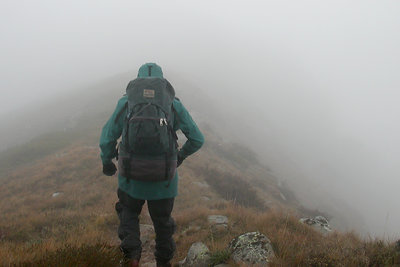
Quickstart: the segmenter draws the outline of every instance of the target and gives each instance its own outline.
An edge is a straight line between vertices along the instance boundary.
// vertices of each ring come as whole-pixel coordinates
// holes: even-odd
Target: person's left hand
[[[114,163],[112,162],[111,162],[107,164],[103,164],[103,173],[108,176],[112,176],[116,173],[117,169]]]

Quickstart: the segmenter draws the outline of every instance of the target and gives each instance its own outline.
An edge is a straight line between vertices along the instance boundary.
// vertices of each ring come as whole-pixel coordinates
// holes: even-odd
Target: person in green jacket
[[[119,200],[116,204],[116,210],[120,220],[120,224],[118,230],[118,234],[121,241],[120,247],[126,260],[128,266],[133,267],[138,265],[141,254],[141,247],[139,223],[139,217],[143,204],[147,201],[149,212],[154,225],[156,236],[156,247],[155,256],[158,267],[163,266],[169,266],[175,250],[175,243],[172,236],[175,230],[176,226],[171,214],[173,208],[174,200],[177,195],[178,189],[178,171],[176,171],[174,177],[169,181],[153,182],[145,181],[129,180],[119,174],[118,177],[118,196]],[[112,159],[117,157],[118,153],[117,148],[117,141],[122,133],[126,111],[127,96],[125,95],[120,99],[114,112],[103,128],[100,139],[101,157],[103,165],[103,174],[110,176],[115,174],[117,169]],[[179,99],[175,98],[173,102],[174,131],[181,130],[188,140],[185,143],[178,152],[178,166],[190,155],[196,152],[204,144],[204,138],[201,132],[189,113]],[[163,73],[161,67],[154,63],[146,63],[140,67],[138,74],[138,78],[150,77],[156,77],[163,78]]]

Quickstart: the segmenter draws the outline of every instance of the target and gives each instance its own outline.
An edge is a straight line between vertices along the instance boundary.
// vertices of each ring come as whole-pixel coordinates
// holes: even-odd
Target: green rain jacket
[[[178,170],[171,181],[168,187],[168,181],[154,182],[147,182],[131,180],[128,181],[125,177],[118,175],[118,187],[132,197],[137,199],[152,200],[162,199],[176,197],[178,189]],[[114,112],[103,128],[100,139],[101,157],[103,164],[110,163],[112,159],[117,156],[117,148],[116,150],[117,141],[121,135],[125,116],[126,118],[126,110],[122,112],[127,101],[127,96],[123,96],[118,102],[117,106]],[[174,115],[178,117],[174,119],[174,131],[181,130],[186,137],[187,140],[178,153],[181,157],[185,158],[199,150],[204,142],[204,137],[186,109],[178,99],[173,100],[173,106],[176,112]],[[138,77],[146,77],[146,75],[140,73],[144,66],[148,66],[151,64],[145,64],[140,68]],[[122,110],[121,116],[118,115]],[[157,75],[158,77],[162,77],[162,71],[161,76]],[[153,73],[152,77],[156,76]]]

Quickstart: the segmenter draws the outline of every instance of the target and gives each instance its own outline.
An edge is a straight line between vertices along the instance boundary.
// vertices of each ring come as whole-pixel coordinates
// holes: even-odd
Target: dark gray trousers
[[[120,224],[118,230],[118,234],[122,244],[120,246],[126,258],[140,259],[142,249],[140,240],[139,217],[145,200],[142,200],[133,198],[126,193],[118,189],[118,194],[119,202],[117,202],[115,207],[120,220]],[[172,258],[176,248],[175,243],[172,236],[175,231],[176,226],[171,214],[174,203],[174,198],[168,198],[170,199],[152,200],[147,200],[148,209],[153,223],[156,235],[156,250],[154,254],[157,262],[162,263],[168,263]]]

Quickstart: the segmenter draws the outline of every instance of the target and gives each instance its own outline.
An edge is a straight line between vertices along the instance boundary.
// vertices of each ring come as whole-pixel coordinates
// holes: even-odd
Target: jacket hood
[[[163,73],[161,67],[159,66],[155,63],[146,63],[139,68],[138,74],[138,78],[152,77],[156,77],[163,78]]]

